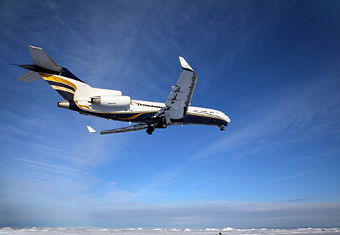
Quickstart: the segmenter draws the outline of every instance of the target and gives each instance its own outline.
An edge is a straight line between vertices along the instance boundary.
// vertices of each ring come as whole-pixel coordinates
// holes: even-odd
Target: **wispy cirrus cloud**
[[[298,173],[300,174],[296,174],[287,176],[277,179],[269,181],[268,182],[268,183],[272,183],[284,181],[294,179],[301,176],[308,174],[306,173]]]
[[[233,120],[227,130],[226,137],[216,141],[205,148],[191,158],[193,160],[207,157],[224,152],[228,152],[232,161],[238,160],[251,153],[262,152],[265,150],[280,149],[287,145],[297,143],[312,138],[317,138],[324,135],[339,133],[339,123],[337,118],[340,114],[339,101],[340,96],[336,89],[338,85],[337,74],[326,78],[320,79],[298,89],[293,89],[287,88],[272,95],[271,100],[264,100],[260,107],[259,107],[239,116],[244,123],[242,124],[237,120]],[[231,125],[237,125],[238,129],[234,129]]]

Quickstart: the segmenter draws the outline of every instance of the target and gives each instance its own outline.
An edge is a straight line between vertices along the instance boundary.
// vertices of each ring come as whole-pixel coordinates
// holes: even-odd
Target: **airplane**
[[[90,86],[70,72],[67,68],[61,67],[41,48],[32,46],[28,46],[33,61],[33,65],[17,65],[28,70],[17,79],[23,82],[30,82],[43,79],[66,100],[57,103],[57,107],[68,109],[79,112],[80,114],[94,116],[112,120],[122,121],[137,124],[130,126],[100,131],[100,134],[108,134],[144,130],[150,135],[154,132],[156,128],[166,128],[173,125],[183,125],[192,124],[218,126],[222,132],[231,120],[227,115],[220,111],[212,109],[190,106],[197,79],[197,75],[183,57],[179,57],[182,70],[175,86],[172,86],[170,93],[165,103],[136,100],[130,98],[129,96],[123,95],[121,91],[108,89],[95,88]],[[92,127],[87,126],[89,133],[97,133]]]

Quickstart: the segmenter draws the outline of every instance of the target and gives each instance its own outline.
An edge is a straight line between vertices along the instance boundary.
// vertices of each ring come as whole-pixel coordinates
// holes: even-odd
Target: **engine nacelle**
[[[128,96],[98,96],[94,97],[91,97],[91,101],[90,101],[92,104],[99,105],[104,107],[122,109],[128,109],[130,108],[131,98]]]

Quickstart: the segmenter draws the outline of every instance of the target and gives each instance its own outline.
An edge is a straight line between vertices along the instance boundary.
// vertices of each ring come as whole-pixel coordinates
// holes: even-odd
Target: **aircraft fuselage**
[[[110,112],[108,109],[104,112],[95,112],[80,110],[78,106],[71,106],[68,108],[75,111],[79,111],[81,114],[95,116],[105,118],[105,119],[123,121],[137,123],[149,123],[154,122],[153,116],[163,107],[165,107],[165,103],[137,100],[132,100],[130,106],[129,110],[114,111]],[[206,125],[223,126],[227,126],[230,121],[229,117],[222,112],[217,110],[199,107],[189,106],[187,113],[187,116],[181,119],[171,120],[171,125],[178,125],[195,124]],[[61,108],[63,106],[57,105]]]

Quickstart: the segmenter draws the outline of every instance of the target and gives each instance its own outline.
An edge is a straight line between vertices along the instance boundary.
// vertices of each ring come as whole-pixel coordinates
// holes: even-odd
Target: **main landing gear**
[[[146,133],[150,135],[154,132],[155,128],[153,125],[149,125],[146,131]]]
[[[155,123],[149,124],[148,129],[147,127],[146,133],[150,135],[154,132],[155,128],[161,128],[163,129],[167,127],[167,123],[163,122],[159,122],[161,123]]]

